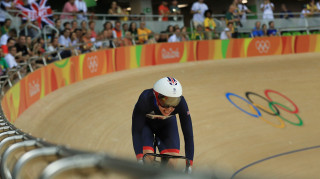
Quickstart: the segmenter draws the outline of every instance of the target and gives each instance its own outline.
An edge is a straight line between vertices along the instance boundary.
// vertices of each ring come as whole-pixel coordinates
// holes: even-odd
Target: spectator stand
[[[21,170],[26,163],[37,157],[52,156],[58,156],[62,159],[51,163],[41,176],[44,178],[56,175],[61,172],[75,168],[88,168],[92,167],[100,170],[115,169],[119,171],[124,171],[129,172],[131,176],[140,177],[153,176],[154,174],[158,174],[159,170],[154,170],[151,168],[142,167],[129,162],[110,158],[106,155],[102,155],[76,151],[51,144],[46,143],[40,139],[35,138],[18,130],[8,123],[4,124],[11,129],[16,136],[7,140],[2,140],[5,142],[9,140],[15,140],[30,141],[26,143],[15,142],[20,145],[12,144],[13,148],[8,148],[5,152],[2,168],[0,172],[6,171],[0,175],[8,177],[8,170],[6,167],[7,156],[18,147],[33,146],[37,146],[34,148],[42,150],[25,151],[25,155],[30,157],[23,157],[19,159],[16,166],[13,171],[12,176],[19,178]],[[281,32],[287,31],[302,30],[308,33],[313,30],[318,30],[320,26],[320,21],[316,17],[304,18],[298,18],[294,17],[290,19],[280,19],[278,18],[274,19],[277,29]],[[59,48],[58,51],[52,52],[47,52],[41,55],[35,56],[29,59],[22,67],[29,67],[29,72],[33,72],[35,68],[31,63],[41,60],[44,66],[48,65],[47,57],[52,54],[57,53],[60,61],[62,57],[59,55],[59,51],[64,50],[69,50],[73,51],[75,55],[79,55],[78,47],[85,45],[87,43],[80,43],[76,45],[68,48]],[[3,76],[3,82],[1,86],[1,93],[4,94],[5,90],[2,86],[7,86],[11,87],[13,85],[10,77],[17,75],[19,79],[21,79],[20,68],[16,68],[11,75]],[[239,32],[247,33],[251,33],[254,23],[259,19],[248,19],[244,24],[242,28],[239,28]],[[223,15],[217,15],[219,16],[214,16],[218,32],[225,27],[225,21],[217,19],[225,17]],[[156,20],[159,16],[150,16],[150,22],[158,23],[162,23],[166,25],[165,28],[157,29],[157,31],[166,29],[166,27],[171,23],[176,24],[176,21],[172,21],[160,22]],[[50,29],[58,32],[57,29],[50,27],[44,27],[41,33],[48,34]],[[107,21],[107,16],[102,16],[106,18],[96,22],[102,26],[103,22]],[[94,44],[90,50],[91,51],[99,50]],[[56,172],[51,172],[52,168],[56,168]],[[0,116],[0,120],[5,120],[1,114]],[[260,20],[263,23],[267,23],[267,21]],[[191,32],[187,32],[189,35],[193,33],[192,30]],[[93,44],[100,42],[106,42],[104,41],[98,41]],[[55,166],[65,166],[58,168]],[[151,39],[155,39],[154,35]],[[124,21],[128,23],[131,21]],[[137,16],[141,18],[143,16]],[[176,173],[172,173],[172,176]],[[107,39],[112,40],[116,39]]]

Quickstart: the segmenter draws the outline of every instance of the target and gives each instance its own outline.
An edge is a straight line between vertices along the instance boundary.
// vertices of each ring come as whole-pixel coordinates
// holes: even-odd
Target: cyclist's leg
[[[166,154],[176,156],[178,156],[180,151],[180,141],[179,136],[177,123],[176,118],[174,115],[172,118],[167,119],[164,121],[165,123],[159,132],[158,136],[159,138],[158,147],[161,155],[162,154]],[[177,162],[177,159],[169,159],[168,164],[170,166],[174,168]]]
[[[144,125],[146,126],[143,129],[143,155],[145,155],[147,153],[154,153],[153,140],[154,142],[154,135],[152,131],[148,125]],[[148,156],[145,158],[145,162],[149,163],[153,161],[154,159],[154,157],[152,156]]]

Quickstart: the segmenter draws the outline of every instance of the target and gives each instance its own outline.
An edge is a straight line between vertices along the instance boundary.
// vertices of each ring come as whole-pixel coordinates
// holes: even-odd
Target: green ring
[[[295,123],[286,119],[279,114],[277,114],[281,119],[293,125],[300,126],[304,125],[303,124],[303,122],[299,115],[295,113],[295,114],[299,121],[299,123]],[[278,105],[288,110],[292,110],[291,111],[293,110],[284,105],[276,102],[271,101],[273,102],[269,102],[269,107],[275,114],[276,112],[275,110],[274,112],[273,105],[274,104]]]

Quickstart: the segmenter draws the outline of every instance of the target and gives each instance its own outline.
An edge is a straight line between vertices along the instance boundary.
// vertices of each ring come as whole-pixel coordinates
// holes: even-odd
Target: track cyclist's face
[[[160,106],[161,105],[158,105],[159,107],[160,112],[165,116],[169,116],[175,109],[174,107],[165,108]]]

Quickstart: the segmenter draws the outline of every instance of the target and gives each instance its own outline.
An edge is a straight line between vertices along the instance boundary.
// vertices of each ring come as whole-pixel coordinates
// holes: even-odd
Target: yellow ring
[[[280,124],[281,125],[273,123],[265,119],[261,116],[259,116],[259,118],[268,124],[269,124],[276,128],[284,128],[285,126],[285,124],[283,120],[277,115],[276,118],[279,120]],[[271,113],[272,113],[274,112],[269,109],[267,109],[261,105],[253,103],[253,105],[257,107],[257,108],[261,107],[260,108],[265,110]],[[254,113],[258,113],[257,112],[250,104],[249,106]]]

